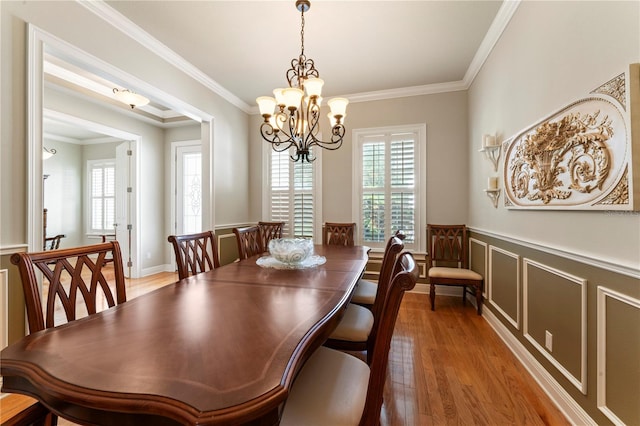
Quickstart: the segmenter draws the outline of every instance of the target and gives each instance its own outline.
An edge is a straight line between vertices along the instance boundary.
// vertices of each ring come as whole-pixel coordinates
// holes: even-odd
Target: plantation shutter
[[[417,135],[413,133],[400,133],[365,136],[362,142],[362,239],[364,243],[383,243],[397,230],[402,230],[406,236],[405,243],[411,243],[415,242],[415,231],[416,215],[415,204],[417,196],[416,179],[416,145]]]

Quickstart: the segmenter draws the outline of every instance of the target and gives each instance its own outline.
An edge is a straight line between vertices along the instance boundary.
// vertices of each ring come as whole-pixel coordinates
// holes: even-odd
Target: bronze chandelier
[[[274,151],[280,152],[295,148],[295,153],[290,156],[292,161],[312,162],[316,158],[310,149],[315,146],[330,150],[337,150],[342,144],[345,133],[344,121],[348,100],[344,98],[334,98],[327,101],[331,111],[328,115],[331,127],[331,138],[327,141],[319,140],[319,121],[322,98],[321,92],[324,81],[321,79],[312,59],[307,58],[304,53],[304,13],[310,9],[310,0],[296,0],[296,9],[301,12],[301,52],[298,58],[292,59],[290,68],[286,73],[289,88],[278,88],[273,91],[275,97],[261,96],[256,99],[262,116],[264,120],[260,127],[260,132],[263,139],[271,144]]]

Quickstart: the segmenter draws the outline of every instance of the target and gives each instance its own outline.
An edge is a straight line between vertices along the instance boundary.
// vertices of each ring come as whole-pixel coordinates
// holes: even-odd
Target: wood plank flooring
[[[428,294],[407,293],[403,301],[392,341],[381,422],[381,426],[462,425],[566,425],[570,424],[482,317],[477,316],[475,309],[470,303],[463,307],[460,297],[437,296],[436,311],[430,312]],[[176,274],[163,273],[137,280],[128,280],[127,289],[128,300],[176,280]],[[63,419],[58,420],[60,426],[75,425]]]

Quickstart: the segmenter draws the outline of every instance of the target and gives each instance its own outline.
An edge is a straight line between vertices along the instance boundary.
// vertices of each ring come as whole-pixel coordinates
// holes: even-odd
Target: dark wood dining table
[[[173,425],[177,424],[220,425],[248,424],[277,425],[293,379],[305,361],[329,336],[347,307],[353,290],[366,265],[368,248],[363,246],[345,247],[316,245],[315,253],[326,258],[326,264],[304,269],[279,269],[262,267],[256,264],[257,256],[184,279],[128,301],[115,307],[64,325],[31,334],[2,350],[0,369],[3,379],[2,391],[30,394],[63,418],[83,424],[116,425]]]

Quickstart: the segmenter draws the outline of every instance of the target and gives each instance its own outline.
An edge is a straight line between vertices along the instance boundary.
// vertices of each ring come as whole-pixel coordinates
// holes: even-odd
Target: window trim
[[[313,181],[314,213],[313,229],[314,231],[314,244],[322,244],[322,165],[322,153],[323,149],[317,147],[313,150],[317,160],[313,162],[315,167]],[[270,143],[262,141],[262,209],[261,220],[267,221],[271,221],[271,208],[270,204],[271,198],[271,153],[274,152]],[[322,138],[320,133],[319,138]]]
[[[422,234],[426,226],[427,199],[426,194],[427,159],[426,124],[422,123],[371,128],[352,129],[352,136],[352,221],[356,223],[356,244],[365,244],[362,240],[362,198],[363,194],[362,181],[362,146],[365,138],[371,136],[396,133],[413,133],[417,135],[415,156],[416,162],[416,170],[415,181],[417,186],[416,197],[415,242],[404,246],[409,250],[422,252],[426,250],[425,238]],[[386,241],[378,244],[367,242],[366,245],[370,246],[373,251],[380,251],[384,249]],[[389,190],[388,185],[384,190]]]

